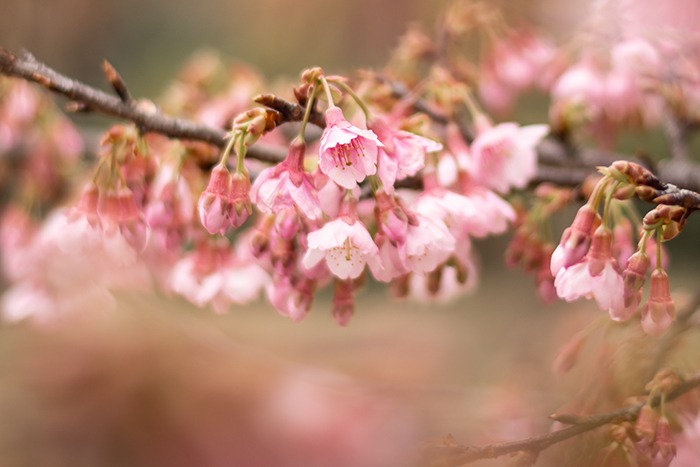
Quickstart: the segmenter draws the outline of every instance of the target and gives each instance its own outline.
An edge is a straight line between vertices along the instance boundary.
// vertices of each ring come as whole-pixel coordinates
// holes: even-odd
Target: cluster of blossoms
[[[333,314],[338,322],[345,325],[353,314],[355,291],[369,272],[376,281],[391,283],[395,295],[432,300],[449,300],[473,288],[479,278],[471,240],[504,232],[515,219],[513,207],[501,197],[513,188],[523,189],[536,173],[537,161],[535,147],[548,131],[546,125],[520,126],[514,123],[493,124],[478,110],[474,114],[478,134],[469,143],[455,122],[445,126],[438,137],[445,144],[417,133],[439,133],[404,110],[374,116],[342,78],[326,76],[317,68],[304,72],[302,85],[295,91],[307,107],[299,135],[290,142],[276,129],[282,118],[275,110],[259,108],[243,112],[235,119],[227,147],[208,174],[197,167],[213,155],[193,144],[168,141],[158,136],[140,136],[134,127],[116,126],[103,138],[99,165],[74,206],[56,213],[55,220],[38,229],[28,219],[24,230],[9,213],[4,218],[4,245],[12,247],[14,253],[2,255],[6,265],[32,265],[22,273],[9,272],[14,284],[2,299],[5,315],[16,320],[31,315],[51,316],[51,310],[61,312],[72,304],[68,298],[92,289],[107,302],[111,291],[130,286],[124,278],[134,278],[140,287],[156,286],[223,313],[231,303],[244,304],[256,299],[264,291],[276,310],[296,321],[306,317],[317,289],[331,284],[334,290]],[[73,288],[56,284],[47,261],[90,271],[98,260],[105,274],[90,273]],[[287,145],[287,155],[280,163],[267,167],[245,158],[248,148],[260,141],[276,147]],[[307,145],[305,129],[316,104],[326,101],[325,126],[319,139]],[[338,92],[353,97],[365,114],[347,120],[348,105],[336,106],[333,97]],[[400,183],[422,187],[422,191],[400,188]],[[45,250],[56,247],[62,254],[46,255]],[[36,297],[41,297],[41,310],[36,310]]]
[[[660,204],[640,221],[632,216],[633,212],[626,200],[636,193],[643,197],[649,187],[641,182],[650,180],[651,174],[639,165],[627,162],[617,162],[601,170],[603,176],[596,185],[587,203],[579,209],[571,226],[564,230],[560,242],[552,254],[550,265],[557,294],[568,302],[583,297],[594,298],[601,309],[607,311],[613,320],[622,321],[630,319],[638,310],[642,301],[643,287],[650,269],[650,292],[645,305],[641,309],[641,324],[645,332],[653,336],[662,335],[675,319],[675,305],[671,297],[665,259],[661,242],[675,237],[683,227],[687,213],[685,208]],[[638,239],[637,248],[633,247],[636,235]],[[634,222],[640,230],[635,233]]]

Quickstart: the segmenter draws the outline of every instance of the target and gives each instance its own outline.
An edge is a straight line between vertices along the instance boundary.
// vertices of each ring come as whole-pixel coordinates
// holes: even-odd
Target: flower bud
[[[346,326],[349,322],[354,312],[354,302],[353,291],[354,287],[352,281],[348,280],[336,280],[334,295],[332,302],[333,307],[332,312],[334,318],[339,325]]]
[[[601,274],[607,262],[611,261],[612,255],[612,232],[607,228],[601,225],[594,233],[590,249],[588,253],[588,270],[591,276],[597,276]]]
[[[654,443],[657,450],[658,450],[657,457],[660,462],[658,465],[669,465],[674,457],[676,456],[676,446],[673,438],[670,424],[667,418],[663,415],[658,422],[656,430],[656,437]]]
[[[586,255],[591,243],[591,233],[595,224],[599,221],[597,212],[587,204],[580,208],[571,226],[564,231],[560,243],[563,247],[564,257],[563,267],[568,267],[579,262]]]
[[[231,184],[231,175],[227,168],[221,165],[217,165],[212,171],[210,177],[207,187],[200,196],[198,203],[198,211],[201,223],[210,234],[225,234],[230,226],[228,196]]]
[[[671,297],[669,281],[667,273],[662,269],[656,269],[651,273],[650,292],[647,304],[642,313],[642,328],[648,334],[654,336],[659,336],[664,333],[675,319],[675,304]]]
[[[625,306],[630,307],[635,300],[638,299],[639,293],[646,280],[646,275],[650,265],[650,260],[648,256],[645,252],[640,250],[631,256],[623,273]]]
[[[229,198],[230,208],[230,217],[231,225],[235,228],[243,224],[252,213],[252,206],[249,195],[251,184],[250,179],[247,173],[235,173],[231,178],[231,190]]]
[[[649,443],[653,442],[656,433],[656,429],[660,414],[656,409],[652,408],[649,404],[645,404],[641,409],[637,418],[634,429],[634,434],[642,440]]]

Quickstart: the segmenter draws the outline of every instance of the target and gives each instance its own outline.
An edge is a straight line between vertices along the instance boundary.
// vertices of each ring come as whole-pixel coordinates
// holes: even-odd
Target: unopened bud
[[[664,333],[675,319],[675,305],[670,294],[670,288],[668,276],[664,270],[656,268],[651,274],[649,298],[646,306],[642,312],[642,328],[648,334],[654,336],[658,336]]]
[[[349,280],[335,280],[335,286],[334,295],[332,303],[333,307],[332,312],[334,318],[337,323],[342,326],[346,326],[349,322],[354,312],[353,282]]]
[[[601,225],[594,233],[590,249],[588,253],[588,270],[591,276],[595,276],[600,275],[608,262],[613,258],[612,253],[612,232],[607,228]]]
[[[637,418],[634,428],[635,435],[641,439],[650,442],[654,440],[657,424],[660,416],[659,412],[648,404],[642,405],[642,407]]]
[[[640,250],[631,256],[628,261],[625,269],[623,272],[624,289],[625,307],[631,306],[645,282],[647,272],[650,266],[650,260],[648,256],[644,251]]]

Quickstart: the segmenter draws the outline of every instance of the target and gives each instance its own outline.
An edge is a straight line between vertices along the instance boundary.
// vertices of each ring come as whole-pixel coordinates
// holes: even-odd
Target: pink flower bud
[[[199,199],[198,208],[201,223],[210,234],[225,234],[230,226],[228,195],[230,191],[231,181],[231,175],[227,168],[218,164],[212,171],[207,188],[202,193]]]
[[[354,312],[353,282],[349,280],[335,280],[335,291],[333,299],[333,307],[332,314],[337,323],[342,326],[346,326],[349,322]]]
[[[669,279],[667,273],[662,269],[656,269],[651,273],[650,292],[647,304],[642,313],[642,328],[648,334],[654,336],[659,336],[664,333],[675,319],[675,305],[670,293]]]
[[[647,254],[643,251],[638,251],[629,258],[626,268],[623,273],[625,306],[629,308],[639,295],[638,293],[643,286],[646,280],[646,275],[650,265],[650,260]]]
[[[231,179],[231,193],[229,198],[229,202],[231,207],[230,215],[231,225],[235,228],[242,225],[252,213],[252,206],[249,195],[251,187],[250,178],[247,173],[234,173]]]
[[[604,226],[600,226],[596,230],[593,236],[590,249],[588,253],[588,270],[592,277],[601,274],[605,266],[612,258],[612,232]]]
[[[98,210],[101,219],[103,230],[106,234],[110,234],[118,230],[124,238],[136,251],[141,252],[145,249],[148,241],[150,231],[145,219],[145,216],[137,204],[133,193],[129,188],[124,188],[115,193],[106,193],[100,200]]]
[[[654,443],[657,450],[658,450],[654,465],[657,466],[668,466],[676,455],[676,446],[673,438],[670,424],[667,418],[663,415],[658,422],[656,430],[656,435]]]
[[[397,244],[405,242],[407,233],[409,220],[407,214],[402,207],[396,201],[393,195],[389,195],[385,191],[380,189],[375,195],[376,199],[376,213],[377,221],[381,226],[382,231],[393,243]]]
[[[635,433],[641,440],[649,443],[653,442],[655,437],[657,424],[659,420],[660,415],[658,411],[646,403],[641,409],[637,418],[634,429]]]
[[[565,230],[563,234],[560,242],[563,252],[563,262],[562,266],[566,268],[581,261],[588,251],[591,243],[591,234],[595,225],[599,222],[599,217],[597,212],[587,204],[580,208],[570,227]]]

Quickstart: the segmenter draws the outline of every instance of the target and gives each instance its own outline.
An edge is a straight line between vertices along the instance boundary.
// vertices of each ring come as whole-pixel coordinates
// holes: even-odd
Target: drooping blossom
[[[335,280],[334,296],[332,302],[332,314],[336,322],[341,326],[345,326],[348,324],[354,313],[354,307],[355,303],[353,294],[354,290],[353,284],[351,280]]]
[[[544,125],[530,125],[522,127],[515,123],[502,123],[495,126],[488,126],[481,130],[471,145],[471,149],[474,165],[473,175],[478,182],[501,193],[507,193],[511,188],[522,189],[536,176],[537,166],[537,156],[536,147],[548,132],[548,127]]]
[[[669,279],[667,274],[664,269],[657,268],[651,273],[650,284],[650,291],[646,306],[642,310],[641,324],[644,331],[651,336],[660,336],[665,332],[675,319],[676,314],[675,305],[670,293]]]
[[[174,163],[162,163],[149,189],[148,201],[145,207],[145,216],[153,236],[157,238],[159,244],[158,246],[161,251],[176,251],[184,241],[194,216],[194,202],[190,188],[186,180]]]
[[[368,176],[376,173],[377,155],[378,149],[384,145],[373,131],[361,129],[349,123],[345,118],[340,108],[334,106],[327,109],[325,116],[326,126],[320,140],[320,169],[335,182],[344,188],[351,189]]]
[[[303,259],[303,266],[308,270],[324,260],[327,266],[334,275],[341,279],[355,278],[359,277],[368,262],[377,261],[378,248],[364,224],[357,219],[344,216],[326,223],[318,230],[309,233],[307,238],[308,249]]]
[[[600,217],[595,209],[585,203],[578,211],[570,227],[566,228],[562,234],[561,240],[552,254],[551,261],[551,272],[555,277],[561,269],[578,263],[587,253],[591,244],[593,232],[600,222]]]
[[[394,196],[389,194],[383,189],[379,189],[375,194],[375,217],[380,230],[389,240],[395,244],[403,243],[405,241],[409,223],[415,223],[412,212],[406,208],[400,198]]]
[[[214,310],[219,313],[225,312],[231,304],[247,304],[258,298],[269,278],[268,274],[249,256],[233,250],[225,239],[209,240],[209,241],[199,245],[196,249],[185,255],[173,267],[170,280],[170,286],[173,291],[183,296],[196,305],[200,306],[211,305]]]
[[[304,277],[294,281],[286,274],[274,274],[272,279],[265,287],[267,297],[270,302],[279,313],[290,318],[293,322],[297,323],[303,320],[307,315],[310,310],[316,286],[316,280]]]
[[[127,188],[122,188],[115,191],[108,190],[104,193],[100,193],[99,203],[97,208],[102,230],[107,238],[116,235],[120,235],[139,253],[143,252],[147,245],[150,235],[150,229],[143,212],[137,204],[133,192]]]
[[[567,301],[572,301],[582,298],[594,298],[600,309],[608,312],[613,320],[627,320],[635,310],[625,307],[623,294],[624,286],[622,274],[616,261],[612,254],[612,235],[607,229],[600,227],[594,235],[590,250],[583,260],[568,267],[562,267],[556,274],[554,283],[558,296]]]
[[[241,173],[231,174],[225,166],[219,164],[212,170],[207,187],[200,196],[198,204],[198,210],[201,223],[210,234],[225,234],[228,229],[232,227],[236,228],[243,224],[252,212],[252,208],[249,197],[250,187],[250,180],[247,174]]]
[[[381,230],[375,237],[375,242],[378,247],[378,261],[374,261],[369,263],[372,274],[375,279],[382,282],[389,282],[400,276],[407,274],[409,271],[407,264],[402,256],[398,245],[390,240]]]
[[[5,318],[10,320],[29,319],[42,324],[53,322],[68,314],[109,312],[117,305],[111,292],[119,290],[148,290],[151,284],[150,275],[134,247],[119,230],[105,231],[97,211],[97,191],[88,188],[81,198],[82,202],[72,210],[57,210],[47,219],[28,245],[24,259],[26,263],[21,274],[3,296],[1,307]]]
[[[303,160],[306,147],[302,140],[296,139],[290,145],[286,159],[278,165],[263,170],[254,181],[250,194],[251,199],[261,212],[268,213],[279,213],[283,208],[291,206],[295,207],[307,218],[311,220],[321,219],[322,211],[320,202],[312,176],[304,171]]]
[[[416,213],[417,224],[408,226],[407,234],[405,243],[401,245],[400,252],[402,258],[411,271],[419,273],[428,273],[444,262],[452,255],[456,247],[456,240],[441,220],[422,214]]]

